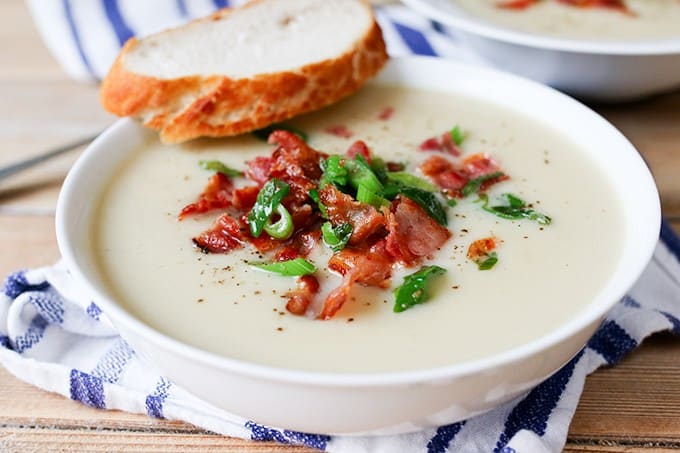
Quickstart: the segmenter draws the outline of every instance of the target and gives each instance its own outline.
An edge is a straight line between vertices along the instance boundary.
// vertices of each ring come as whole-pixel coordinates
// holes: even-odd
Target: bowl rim
[[[401,0],[410,8],[433,20],[460,30],[495,40],[534,48],[572,53],[603,55],[633,56],[672,55],[680,54],[680,37],[651,40],[605,40],[565,38],[522,31],[485,21],[470,15],[458,14],[437,8],[433,0]]]
[[[69,223],[81,218],[74,214],[77,209],[73,201],[81,190],[78,183],[91,166],[96,165],[100,154],[117,142],[118,136],[141,130],[142,126],[128,118],[119,120],[107,129],[90,144],[74,165],[66,177],[58,198],[55,223],[58,246],[66,267],[75,279],[101,308],[114,325],[124,327],[120,333],[125,337],[128,331],[186,359],[225,371],[254,378],[307,385],[346,387],[372,387],[446,381],[502,367],[544,351],[563,342],[594,322],[600,322],[606,314],[625,294],[640,276],[650,260],[658,241],[661,222],[661,210],[658,192],[651,174],[644,161],[633,146],[617,129],[598,114],[576,100],[553,89],[528,79],[493,69],[432,57],[411,56],[392,59],[390,64],[408,72],[415,65],[448,66],[447,70],[458,73],[462,70],[508,84],[521,85],[541,96],[549,96],[554,102],[567,103],[592,117],[597,129],[607,133],[624,148],[616,152],[626,153],[641,176],[635,187],[646,194],[646,221],[637,237],[641,259],[628,263],[625,276],[630,277],[615,284],[613,300],[593,300],[568,321],[549,333],[522,345],[494,355],[447,366],[405,371],[360,373],[324,372],[299,370],[255,363],[219,355],[182,342],[156,330],[129,313],[86,277],[86,273],[76,257],[75,247],[79,239],[69,234]]]

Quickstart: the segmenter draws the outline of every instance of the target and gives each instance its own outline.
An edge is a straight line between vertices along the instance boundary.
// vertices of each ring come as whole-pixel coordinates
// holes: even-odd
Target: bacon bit
[[[390,258],[386,251],[386,245],[384,240],[380,240],[366,250],[361,248],[348,247],[333,255],[328,262],[328,268],[344,276],[349,272],[355,272],[354,276],[355,282],[368,286],[377,286],[383,288],[389,287],[389,280],[391,276],[391,266],[394,260]]]
[[[629,9],[626,5],[624,0],[556,0],[560,3],[572,6],[583,8],[603,8],[615,10],[623,13],[631,15],[635,15],[635,13]]]
[[[421,164],[420,169],[424,174],[432,179],[435,183],[438,186],[451,196],[463,196],[460,192],[467,183],[469,178],[460,170],[456,168],[452,162],[441,156],[433,156]]]
[[[462,153],[461,149],[456,145],[451,136],[451,133],[447,131],[438,137],[429,138],[420,144],[419,149],[422,151],[433,151],[444,152],[456,156],[460,156]]]
[[[386,121],[390,119],[393,115],[395,111],[396,110],[392,107],[387,107],[382,110],[378,116],[378,119],[381,120]]]
[[[274,261],[285,261],[297,258],[298,257],[304,257],[308,256],[319,241],[321,237],[321,232],[317,229],[307,231],[301,231],[295,234],[282,248],[278,250],[274,257]]]
[[[381,230],[385,227],[385,218],[373,206],[356,201],[349,195],[343,193],[333,186],[329,184],[319,191],[319,197],[322,203],[326,206],[326,210],[330,221],[335,226],[345,223],[349,223],[353,226],[353,231],[349,241],[350,246],[359,244]]]
[[[332,126],[325,129],[325,132],[329,134],[334,135],[341,138],[350,138],[355,134],[346,127],[347,126],[341,125],[335,125],[337,126]]]
[[[354,284],[358,283],[367,286],[377,286],[383,288],[388,287],[391,276],[392,261],[385,251],[385,240],[380,240],[367,250],[346,248],[334,255],[329,262],[329,268],[343,275],[343,280],[340,286],[334,290],[327,296],[322,310],[316,319],[329,320],[337,313],[347,300]]]
[[[392,257],[408,266],[412,266],[420,262],[421,258],[430,256],[448,240],[451,235],[450,231],[436,222],[415,202],[407,198],[400,197],[393,203],[391,212],[386,212],[388,222],[387,226],[389,233],[386,239],[386,250]]]
[[[496,248],[497,244],[496,239],[492,237],[488,237],[481,239],[477,240],[470,244],[467,254],[468,259],[475,261],[481,258],[485,257],[492,251]]]
[[[388,161],[387,163],[386,161],[387,170],[391,172],[402,171],[404,170],[405,166],[403,163],[398,162]]]
[[[502,172],[500,167],[487,153],[479,153],[470,156],[463,160],[463,167],[469,179],[473,179],[488,175],[495,173]],[[510,178],[504,174],[498,177],[485,181],[480,188],[480,192],[484,192],[492,185]]]
[[[210,179],[206,187],[199,197],[198,201],[190,204],[183,208],[178,217],[180,221],[189,215],[206,213],[213,210],[226,208],[230,206],[232,197],[233,185],[230,179],[225,175],[221,173],[215,173]]]
[[[495,5],[499,8],[506,9],[523,10],[535,5],[540,1],[538,0],[506,0],[498,3]]]
[[[268,143],[278,145],[272,154],[273,163],[267,179],[277,178],[287,183],[291,188],[291,195],[300,205],[310,200],[308,194],[310,190],[316,187],[315,180],[319,179],[322,173],[319,163],[326,155],[311,148],[297,135],[288,131],[276,130],[269,136]]]
[[[361,155],[370,165],[371,161],[370,150],[364,141],[358,140],[351,145],[347,150],[346,154],[349,158],[354,159],[356,155]]]
[[[304,315],[307,309],[313,300],[314,295],[318,293],[320,285],[317,279],[312,275],[306,275],[297,278],[297,288],[285,294],[289,299],[286,305],[286,309],[291,313],[297,315]]]
[[[501,171],[500,167],[491,157],[484,153],[478,153],[465,158],[460,165],[456,165],[447,159],[441,156],[433,156],[421,164],[420,169],[424,174],[432,179],[447,195],[455,197],[462,198],[463,196],[461,191],[469,180],[496,173]],[[484,192],[492,185],[510,178],[504,174],[484,182],[480,188],[480,192]]]
[[[604,8],[614,10],[628,15],[635,16],[636,14],[626,6],[624,0],[555,0],[559,3],[574,7],[583,8]],[[524,10],[537,4],[540,3],[540,0],[504,0],[497,3],[496,6],[501,9]]]
[[[256,201],[256,199],[260,189],[260,187],[254,186],[248,186],[234,191],[232,201],[234,208],[240,211],[248,211],[252,208]]]
[[[194,244],[198,247],[205,253],[227,253],[235,249],[243,247],[243,239],[238,222],[227,214],[223,214],[217,219],[212,228],[202,233],[193,239]]]
[[[270,178],[269,177],[273,163],[273,159],[270,157],[257,156],[254,160],[246,162],[248,168],[245,173],[247,177],[257,183],[258,183],[261,188]]]

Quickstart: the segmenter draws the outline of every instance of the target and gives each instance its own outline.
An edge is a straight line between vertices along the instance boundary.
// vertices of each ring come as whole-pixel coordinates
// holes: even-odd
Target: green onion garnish
[[[406,186],[428,191],[431,192],[435,192],[439,189],[430,182],[406,172],[388,172],[387,175],[387,179],[392,182]]]
[[[319,187],[322,188],[327,184],[332,182],[336,187],[341,188],[347,185],[348,179],[348,170],[344,167],[349,158],[338,155],[332,155],[320,162],[320,166],[323,173],[320,180]]]
[[[202,160],[198,162],[202,168],[206,170],[218,172],[230,177],[243,176],[243,172],[238,170],[233,169],[227,166],[221,162],[217,160],[213,160],[209,161]]]
[[[307,142],[308,138],[307,134],[296,127],[280,123],[276,123],[278,124],[273,124],[264,128],[253,131],[252,134],[257,138],[266,142],[273,131],[278,130],[284,130],[293,133],[298,136],[304,141]]]
[[[489,270],[493,268],[498,261],[498,258],[496,252],[491,252],[490,254],[486,255],[486,259],[477,261],[478,268],[480,271]]]
[[[368,192],[370,191],[376,194],[381,193],[383,186],[379,179],[368,164],[363,156],[358,153],[353,160],[349,160],[344,163],[348,171],[348,179],[350,184],[357,190],[362,184]]]
[[[299,276],[308,275],[316,272],[316,268],[314,264],[303,258],[296,258],[288,261],[265,263],[248,263],[252,266],[265,271],[279,274],[283,276]]]
[[[427,285],[436,277],[444,274],[447,270],[435,265],[422,267],[419,271],[405,277],[402,285],[395,289],[395,304],[393,310],[395,313],[402,312],[418,304],[425,302],[429,297],[427,290]]]
[[[461,191],[465,197],[478,192],[483,184],[488,181],[504,176],[504,172],[494,172],[468,181]]]
[[[454,143],[458,146],[462,145],[463,142],[465,138],[465,134],[462,130],[459,125],[456,125],[451,129],[450,134],[452,139]]]
[[[335,253],[341,250],[345,247],[349,240],[353,231],[353,227],[350,223],[346,223],[333,227],[330,222],[327,222],[322,225],[321,229],[324,243]]]
[[[452,198],[450,198],[446,200],[446,204],[450,207],[455,207],[457,204],[457,200]]]
[[[415,202],[426,211],[426,213],[441,225],[446,226],[448,222],[447,215],[445,210],[441,203],[437,198],[434,193],[412,187],[403,187],[399,190],[401,194],[409,198]]]
[[[292,216],[282,203],[280,203],[276,206],[275,211],[280,217],[275,223],[271,223],[272,216],[270,216],[265,223],[263,228],[265,232],[275,239],[284,240],[288,239],[292,234],[294,230],[294,226]]]
[[[551,224],[552,220],[549,216],[538,212],[528,207],[524,201],[518,197],[509,193],[505,193],[500,197],[504,204],[496,206],[489,206],[489,200],[486,194],[479,194],[479,201],[483,202],[482,208],[486,211],[504,219],[514,220],[527,219],[536,222],[541,225],[547,225]]]
[[[268,180],[257,195],[256,202],[248,215],[247,222],[250,228],[250,231],[253,237],[259,237],[269,219],[283,199],[288,195],[290,188],[285,182],[275,179]]]
[[[317,205],[321,215],[323,219],[328,219],[328,215],[326,207],[321,201],[319,195],[318,189],[316,188],[315,188],[310,190],[308,194],[309,194],[310,197]]]
[[[360,202],[368,204],[378,209],[382,206],[386,206],[390,204],[386,199],[376,193],[365,185],[360,183],[357,190],[356,200]]]

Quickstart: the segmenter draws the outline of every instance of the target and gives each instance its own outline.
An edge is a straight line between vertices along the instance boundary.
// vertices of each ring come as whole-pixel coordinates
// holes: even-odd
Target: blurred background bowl
[[[491,65],[538,81],[580,98],[595,101],[618,102],[632,100],[680,87],[680,24],[678,24],[678,38],[659,40],[628,41],[571,39],[528,33],[496,25],[475,17],[466,12],[452,0],[402,0],[405,4],[428,18],[441,24],[446,32]]]

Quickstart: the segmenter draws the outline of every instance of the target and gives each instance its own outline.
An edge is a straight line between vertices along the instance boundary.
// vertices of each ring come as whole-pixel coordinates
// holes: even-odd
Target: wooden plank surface
[[[287,446],[254,443],[212,434],[182,422],[159,420],[142,415],[96,410],[25,384],[0,368],[0,451],[275,451],[284,452],[309,450]],[[7,43],[0,54],[0,95],[4,108],[0,110],[0,165],[102,129],[114,120],[98,106],[96,86],[69,81],[43,47],[21,0],[3,0],[0,4],[0,42]],[[668,335],[656,335],[615,367],[599,370],[587,379],[584,393],[571,426],[566,452],[625,452],[629,451],[660,452],[680,448],[680,339]],[[50,163],[0,183],[0,276],[13,270],[50,264],[59,258],[54,234],[53,213],[59,187],[69,167],[78,155],[77,150]],[[639,149],[651,167],[660,189],[665,215],[680,232],[680,179],[676,175],[680,167],[680,91],[623,106],[595,106],[598,110],[622,130]]]

